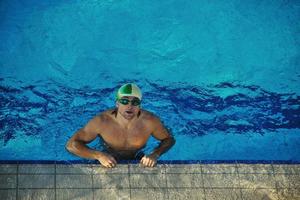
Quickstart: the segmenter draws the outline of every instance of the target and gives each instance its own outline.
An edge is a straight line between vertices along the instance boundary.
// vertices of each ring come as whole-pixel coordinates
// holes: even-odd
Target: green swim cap
[[[118,89],[117,96],[116,98],[119,99],[123,97],[124,96],[131,96],[139,98],[141,101],[142,97],[142,94],[140,89],[136,84],[130,83],[128,83],[123,85]]]

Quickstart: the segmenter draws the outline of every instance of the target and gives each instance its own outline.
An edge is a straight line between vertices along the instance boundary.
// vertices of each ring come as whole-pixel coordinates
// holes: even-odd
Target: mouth
[[[133,114],[133,111],[125,111],[125,113],[129,114]]]

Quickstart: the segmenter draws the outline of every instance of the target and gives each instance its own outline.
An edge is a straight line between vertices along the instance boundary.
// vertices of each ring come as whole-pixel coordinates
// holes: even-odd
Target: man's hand
[[[146,155],[142,158],[140,162],[143,166],[148,167],[153,167],[155,166],[157,162],[157,158],[158,156],[154,154],[149,154],[151,155]]]
[[[114,157],[108,154],[104,153],[102,153],[100,157],[99,155],[97,159],[104,167],[111,168],[112,168],[116,166],[117,162]]]

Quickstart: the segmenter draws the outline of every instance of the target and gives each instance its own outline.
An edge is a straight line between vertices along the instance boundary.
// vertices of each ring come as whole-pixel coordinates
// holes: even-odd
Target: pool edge
[[[300,164],[300,161],[286,160],[158,160],[158,164]],[[0,160],[0,164],[98,164],[99,162],[95,160]],[[124,164],[136,164],[140,162],[137,160],[122,160],[117,163]]]

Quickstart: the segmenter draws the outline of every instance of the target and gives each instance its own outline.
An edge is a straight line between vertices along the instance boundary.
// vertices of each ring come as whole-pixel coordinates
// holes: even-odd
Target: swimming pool
[[[299,32],[299,3],[295,2],[272,1],[272,4],[255,1],[248,3],[238,1],[213,3],[205,0],[201,4],[192,1],[186,2],[177,0],[153,3],[125,1],[120,2],[110,1],[67,1],[63,3],[54,1],[37,2],[32,0],[24,2],[16,1],[2,1],[0,5],[1,10],[0,33],[0,75],[1,105],[0,160],[5,161],[33,160],[40,161],[46,160],[67,161],[81,160],[65,151],[64,146],[69,137],[96,114],[114,106],[115,91],[124,82],[134,82],[141,87],[144,97],[142,108],[153,112],[158,115],[176,138],[177,143],[169,152],[160,158],[165,161],[254,162],[271,162],[300,163],[300,91],[299,40],[296,36]],[[152,138],[144,151],[150,151],[156,143]],[[91,147],[101,149],[101,139],[90,144]]]

